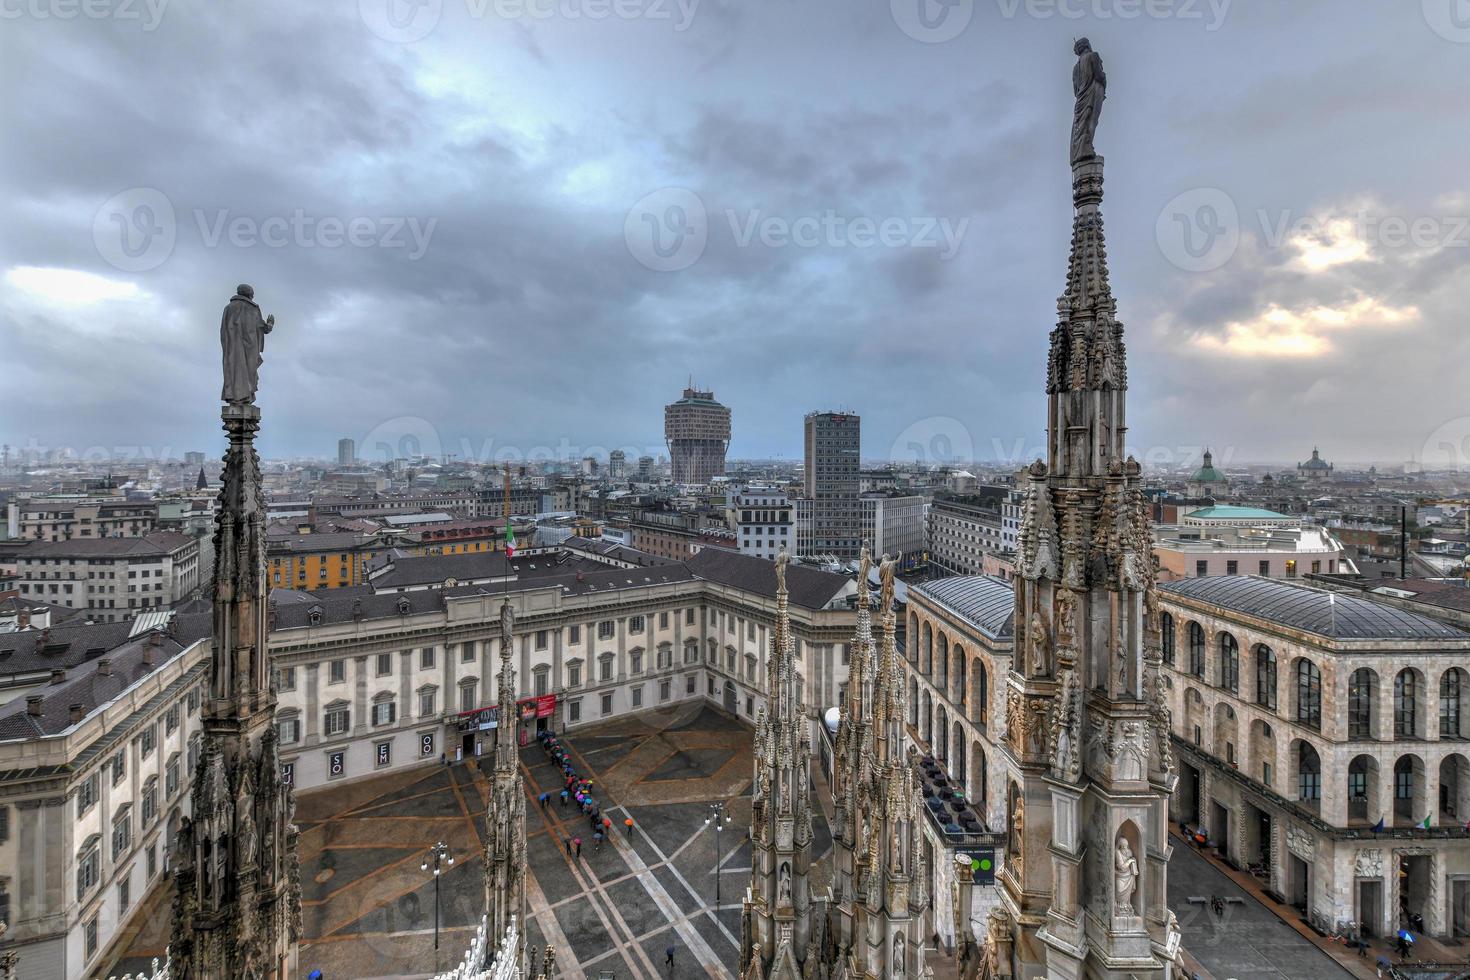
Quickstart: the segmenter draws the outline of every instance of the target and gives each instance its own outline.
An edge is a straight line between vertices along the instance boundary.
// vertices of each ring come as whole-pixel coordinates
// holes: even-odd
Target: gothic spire
[[[299,873],[292,787],[283,780],[279,757],[267,639],[268,620],[265,551],[265,510],[255,438],[262,416],[254,401],[263,337],[274,326],[274,318],[262,318],[250,287],[242,284],[224,312],[221,328],[226,382],[221,416],[229,439],[216,518],[212,653],[209,693],[203,707],[204,748],[193,775],[192,817],[183,819],[178,833],[170,975],[183,978],[242,977],[283,978],[295,975],[301,922]]]
[[[517,747],[516,684],[511,660],[514,649],[514,613],[508,597],[502,604],[500,612],[500,667],[494,768],[489,805],[486,815],[485,872],[485,900],[491,936],[502,937],[512,921],[526,922],[526,860],[525,801]]]

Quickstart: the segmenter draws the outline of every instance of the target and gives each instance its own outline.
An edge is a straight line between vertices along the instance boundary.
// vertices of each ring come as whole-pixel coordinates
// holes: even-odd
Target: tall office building
[[[713,391],[702,391],[689,387],[684,390],[683,398],[665,407],[665,432],[672,465],[672,480],[679,484],[705,484],[725,472],[725,456],[731,434],[730,409],[714,400]]]
[[[858,557],[861,540],[860,467],[860,417],[854,414],[814,412],[805,416],[804,431],[805,461],[805,491],[810,501],[810,523],[803,554],[830,555],[843,560],[854,560]]]
[[[341,466],[350,466],[354,464],[356,460],[355,447],[355,440],[348,438],[341,438],[338,443],[338,464]]]

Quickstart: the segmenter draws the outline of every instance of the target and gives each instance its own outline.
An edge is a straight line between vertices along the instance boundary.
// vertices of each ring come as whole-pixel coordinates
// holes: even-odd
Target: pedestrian
[[[562,807],[566,806],[568,801],[569,795],[567,790],[563,789],[560,794],[560,798]]]
[[[582,841],[580,837],[575,837],[573,841],[575,848],[575,856],[580,858],[580,852]]]
[[[665,950],[666,955],[665,964],[671,968],[673,967],[674,963],[675,946],[671,943]]]
[[[446,768],[448,764],[446,752],[441,752],[441,765],[446,766]]]
[[[603,834],[599,831],[594,833],[594,849],[599,851],[603,840]]]
[[[550,793],[544,792],[539,795],[539,801],[542,809],[545,810],[547,807]]]
[[[568,856],[572,856],[572,839],[569,837],[564,840],[565,848]]]

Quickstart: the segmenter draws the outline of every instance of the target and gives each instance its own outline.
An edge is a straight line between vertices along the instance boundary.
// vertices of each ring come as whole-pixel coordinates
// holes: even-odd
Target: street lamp
[[[733,822],[733,816],[725,812],[725,802],[716,802],[709,805],[711,815],[705,819],[705,826],[713,825],[715,833],[716,908],[717,912],[720,902],[720,892],[722,853],[720,842],[720,832]]]
[[[431,847],[428,853],[421,861],[421,871],[429,871],[432,865],[435,890],[434,936],[435,964],[436,972],[438,967],[440,912],[440,880],[442,872],[453,866],[454,859],[446,843],[440,841]]]

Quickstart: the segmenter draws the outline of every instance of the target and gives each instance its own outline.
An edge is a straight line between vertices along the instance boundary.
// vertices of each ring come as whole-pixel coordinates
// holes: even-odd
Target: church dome
[[[1225,476],[1213,466],[1212,453],[1207,449],[1203,455],[1202,465],[1190,478],[1190,483],[1213,483],[1224,484],[1228,482]]]

